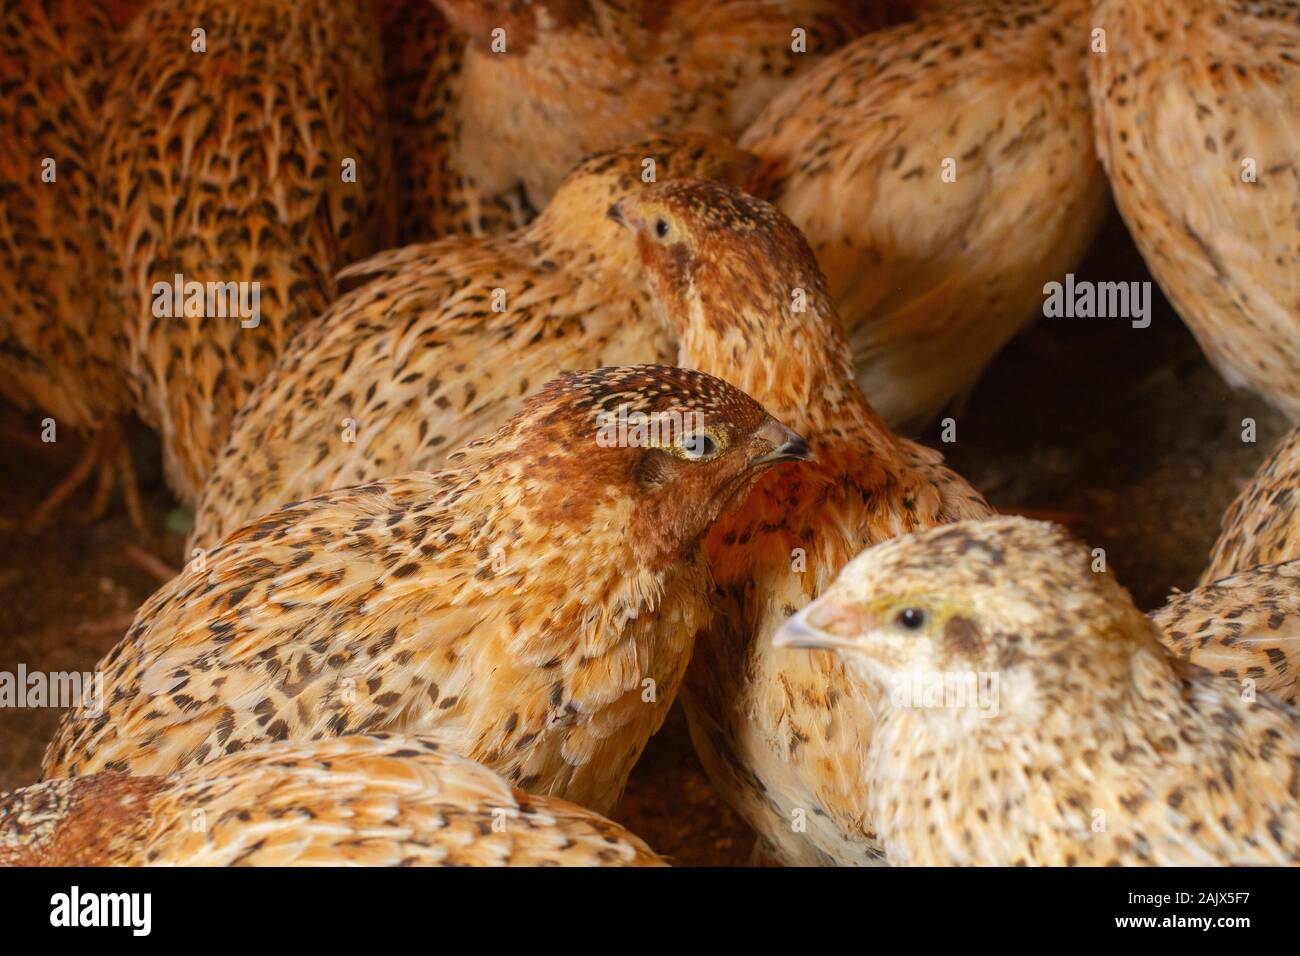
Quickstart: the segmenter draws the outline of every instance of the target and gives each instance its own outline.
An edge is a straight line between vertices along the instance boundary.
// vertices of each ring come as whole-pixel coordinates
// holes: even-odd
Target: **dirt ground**
[[[937,429],[925,437],[999,507],[1063,519],[1094,546],[1104,547],[1113,568],[1145,609],[1161,604],[1171,588],[1192,586],[1205,561],[1223,510],[1284,430],[1284,422],[1259,399],[1225,386],[1201,356],[1195,342],[1157,291],[1151,328],[1133,329],[1123,320],[1044,319],[1001,354],[957,417],[957,441],[943,445]],[[119,510],[97,524],[86,523],[90,489],[76,495],[40,534],[26,531],[27,515],[76,460],[80,445],[69,435],[50,445],[39,442],[41,416],[0,406],[0,658],[0,670],[89,671],[123,634],[135,609],[161,582],[128,545],[180,567],[182,536],[166,528],[175,505],[159,478],[157,445],[142,427],[133,438],[144,483],[150,530],[136,533]],[[683,865],[736,865],[747,861],[752,839],[742,822],[714,796],[691,751],[684,720],[676,710],[635,771],[618,818],[656,848]],[[0,709],[0,791],[34,781],[44,745],[60,717],[53,709]],[[1114,216],[1078,276],[1103,281],[1150,279],[1118,218]],[[1242,443],[1244,418],[1258,422],[1257,444]]]

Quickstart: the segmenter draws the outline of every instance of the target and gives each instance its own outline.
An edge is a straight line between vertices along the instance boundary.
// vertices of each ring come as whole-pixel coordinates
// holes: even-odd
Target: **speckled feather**
[[[1098,148],[1110,178],[1118,206],[1149,268],[1212,362],[1230,384],[1255,390],[1293,419],[1300,416],[1300,123],[1300,5],[1294,0],[1105,0],[1094,5],[1096,26],[1106,30],[1108,53],[1092,57],[1091,78]],[[1244,181],[1243,161],[1254,159],[1256,182]]]
[[[1225,513],[1220,534],[1197,589],[1172,596],[1164,608],[1152,614],[1167,645],[1179,655],[1233,681],[1251,680],[1256,688],[1292,702],[1300,695],[1300,602],[1295,597],[1300,579],[1300,542],[1292,497],[1300,483],[1300,426],[1287,433]]]
[[[804,231],[824,273],[851,340],[860,386],[881,416],[895,428],[923,425],[955,397],[967,393],[991,358],[1042,309],[1044,283],[1060,279],[1082,259],[1105,212],[1106,182],[1093,150],[1085,67],[1089,24],[1086,0],[976,0],[912,23],[869,34],[829,56],[770,103],[739,140],[765,163],[751,190],[777,204]],[[956,161],[955,182],[941,180],[945,158]]]
[[[1222,520],[1221,531],[1201,579],[1202,585],[1260,565],[1300,560],[1300,466],[1300,425],[1285,435],[1227,510]]]
[[[108,307],[120,332],[119,351],[140,417],[161,432],[167,481],[182,500],[192,505],[237,412],[298,327],[321,312],[335,293],[334,270],[376,249],[388,228],[386,146],[377,30],[368,13],[351,0],[157,0],[140,12],[125,31],[105,107],[109,118],[101,159],[110,258]],[[189,282],[260,282],[260,325],[245,329],[237,317],[155,316],[154,283],[171,283],[178,272]],[[206,31],[207,53],[191,53],[191,31],[200,23]],[[356,182],[342,182],[343,161],[356,161]]]
[[[470,170],[462,168],[454,146],[463,85],[460,76],[466,38],[452,28],[428,0],[403,0],[383,11],[385,90],[394,143],[394,163],[399,197],[398,238],[402,243],[423,242],[454,235],[493,235],[525,224],[536,212],[515,196],[487,197],[477,187]]]
[[[786,863],[867,862],[878,850],[861,812],[862,761],[870,734],[868,718],[857,711],[840,662],[831,654],[773,650],[769,638],[783,620],[826,587],[838,570],[863,547],[907,531],[991,512],[978,493],[944,465],[940,454],[893,435],[869,406],[853,379],[850,349],[812,254],[799,232],[772,206],[715,183],[665,183],[619,208],[638,231],[642,255],[664,318],[681,340],[680,362],[716,374],[754,395],[808,439],[818,461],[785,467],[761,480],[742,507],[717,523],[706,548],[722,611],[713,627],[700,634],[683,695],[697,750],[717,789],[760,834],[770,852]],[[793,833],[791,811],[799,807],[807,815],[807,833]],[[796,288],[806,294],[806,311],[793,310]],[[667,222],[667,236],[655,235],[660,218]],[[807,569],[793,570],[799,548]]]
[[[21,408],[48,412],[62,429],[91,431],[128,406],[127,385],[116,367],[112,341],[113,317],[100,311],[104,251],[97,213],[98,167],[91,161],[101,133],[103,88],[108,76],[107,53],[114,30],[99,2],[4,0],[0,7],[0,230],[0,394]],[[55,182],[43,182],[43,162],[54,160]]]
[[[1151,615],[1165,642],[1176,654],[1242,686],[1249,679],[1253,688],[1293,703],[1300,697],[1300,561],[1257,566],[1187,592],[1173,595],[1164,607]]]
[[[655,866],[663,863],[641,840],[604,818],[558,799],[525,795],[481,765],[441,749],[434,740],[400,735],[377,735],[263,745],[164,777],[135,777],[109,772],[42,783],[0,797],[0,865],[119,866]]]
[[[435,735],[452,749],[492,767],[524,790],[563,796],[603,812],[613,805],[646,741],[661,723],[686,667],[694,634],[707,620],[707,581],[697,553],[706,528],[771,465],[755,462],[777,445],[768,438],[779,427],[754,401],[718,379],[685,369],[636,366],[569,374],[549,384],[497,432],[454,453],[444,471],[412,474],[339,490],[286,506],[239,529],[144,603],[125,639],[101,662],[107,705],[97,718],[70,711],[47,751],[43,772],[49,778],[106,770],[163,775],[258,743],[388,730]],[[709,461],[687,461],[664,447],[601,446],[600,415],[624,405],[632,412],[699,414],[728,446]]]
[[[1110,574],[1092,572],[1090,552],[1057,526],[1007,518],[934,529],[877,546],[848,565],[822,598],[788,623],[781,636],[804,646],[835,647],[856,684],[853,695],[869,702],[876,715],[863,780],[867,807],[892,863],[908,865],[1279,865],[1300,863],[1300,712],[1265,695],[1245,701],[1238,687],[1169,655],[1150,623]],[[908,697],[911,675],[994,675],[997,689],[972,706],[938,706]],[[923,615],[917,628],[903,624],[903,609]]]
[[[471,171],[487,197],[513,192],[522,184],[528,201],[540,209],[568,171],[584,156],[643,137],[686,129],[734,137],[793,76],[817,63],[826,52],[885,20],[885,11],[877,0],[652,0],[535,0],[434,0],[450,20],[470,39],[462,68],[456,149],[460,167]],[[806,52],[793,52],[792,30],[805,30]],[[492,30],[504,30],[505,51],[494,53]]]
[[[296,340],[247,403],[199,501],[191,545],[211,545],[241,523],[289,501],[329,489],[415,470],[435,470],[458,445],[503,423],[541,383],[562,371],[633,362],[668,361],[672,342],[654,319],[631,239],[604,215],[612,202],[642,188],[643,159],[655,159],[657,176],[703,175],[739,180],[753,167],[751,157],[712,137],[690,136],[641,142],[588,160],[576,169],[540,219],[524,230],[484,240],[460,237],[388,251],[347,270],[344,275],[371,279],[342,298]],[[494,288],[504,290],[503,311],[495,310]]]

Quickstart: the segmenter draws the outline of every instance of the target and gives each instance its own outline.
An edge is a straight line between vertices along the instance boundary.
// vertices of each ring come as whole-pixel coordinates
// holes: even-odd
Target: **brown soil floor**
[[[1105,548],[1112,566],[1143,608],[1160,605],[1171,588],[1192,586],[1205,560],[1223,510],[1283,431],[1284,422],[1258,398],[1228,389],[1203,359],[1189,333],[1157,292],[1152,327],[1135,330],[1122,320],[1044,319],[1002,353],[957,416],[957,442],[940,446],[937,429],[925,439],[943,448],[951,463],[1001,507],[1064,520],[1091,544]],[[79,492],[40,534],[25,531],[25,520],[48,489],[71,468],[81,447],[71,435],[50,446],[39,442],[40,416],[0,406],[0,432],[5,446],[0,472],[0,670],[88,671],[123,634],[133,612],[160,581],[123,549],[131,543],[179,568],[182,536],[165,530],[174,503],[158,479],[157,448],[143,428],[135,436],[151,529],[137,534],[118,510],[96,524],[86,523],[91,491]],[[681,713],[676,711],[638,766],[617,817],[657,849],[685,865],[734,865],[747,861],[752,839],[742,822],[714,796],[693,755]],[[60,716],[55,710],[0,709],[0,791],[35,780],[43,747]],[[1150,278],[1117,217],[1113,217],[1079,276],[1105,282]],[[1258,422],[1258,443],[1243,444],[1240,422],[1249,416]]]

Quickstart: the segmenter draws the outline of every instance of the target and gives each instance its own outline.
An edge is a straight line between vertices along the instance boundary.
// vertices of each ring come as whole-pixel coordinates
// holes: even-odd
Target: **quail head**
[[[1300,863],[1300,712],[1265,695],[1247,700],[1233,684],[1167,653],[1152,624],[1110,574],[1093,571],[1090,552],[1060,527],[1013,517],[940,527],[876,546],[849,563],[826,593],[787,622],[774,640],[780,647],[829,649],[839,656],[876,717],[861,791],[891,863],[939,865],[1275,865]]]
[[[163,775],[265,742],[386,731],[426,734],[497,771],[523,790],[561,796],[603,812],[615,804],[632,766],[672,703],[697,631],[710,615],[707,579],[698,551],[710,524],[774,464],[808,457],[806,443],[739,390],[702,372],[667,367],[631,366],[572,373],[548,383],[503,427],[452,455],[446,468],[344,488],[289,504],[238,529],[145,602],[124,640],[98,666],[105,676],[103,713],[69,712],[45,756],[47,778],[107,770]]]

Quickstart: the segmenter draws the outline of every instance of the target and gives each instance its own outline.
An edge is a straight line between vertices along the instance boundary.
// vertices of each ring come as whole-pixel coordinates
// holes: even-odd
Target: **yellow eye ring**
[[[726,437],[722,430],[715,428],[704,428],[706,429],[689,431],[677,439],[670,448],[673,455],[687,461],[702,462],[716,459],[726,449]]]

